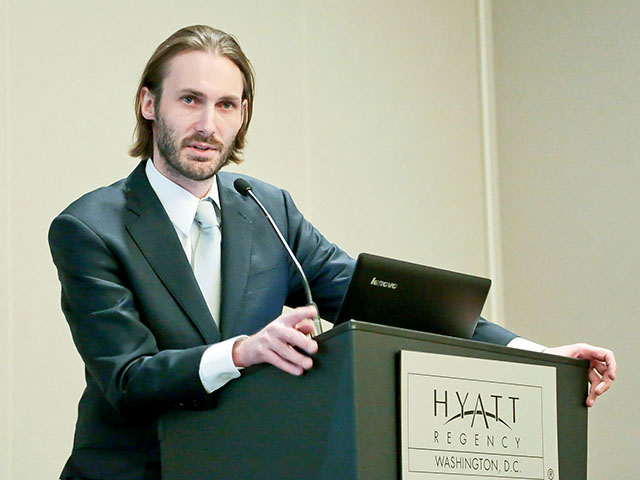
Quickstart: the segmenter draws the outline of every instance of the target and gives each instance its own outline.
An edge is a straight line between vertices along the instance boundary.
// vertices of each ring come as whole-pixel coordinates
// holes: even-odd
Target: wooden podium
[[[218,393],[218,406],[210,410],[174,412],[161,417],[160,430],[163,480],[299,480],[303,479],[342,480],[381,480],[400,478],[400,453],[398,358],[400,350],[405,350],[555,367],[557,383],[557,427],[559,474],[552,475],[561,479],[586,479],[587,451],[587,409],[585,405],[588,361],[584,361],[529,352],[471,341],[352,321],[340,325],[318,337],[319,351],[314,358],[314,368],[300,377],[291,376],[271,366],[260,366],[245,370],[242,378],[232,381]]]

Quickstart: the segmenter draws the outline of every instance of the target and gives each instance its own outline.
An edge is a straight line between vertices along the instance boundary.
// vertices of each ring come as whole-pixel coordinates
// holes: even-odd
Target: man
[[[216,390],[240,374],[240,368],[266,362],[296,376],[311,368],[318,344],[306,335],[312,332],[315,309],[306,305],[300,280],[283,250],[251,201],[233,191],[232,181],[239,176],[218,172],[228,162],[239,162],[252,113],[254,85],[252,67],[233,37],[206,26],[191,26],[177,31],[158,47],[146,65],[136,96],[136,142],[129,153],[144,160],[126,179],[83,196],[53,220],[48,239],[62,286],[62,307],[86,368],[86,389],[80,401],[73,451],[60,478],[105,479],[147,479],[160,477],[157,416],[167,410],[210,407]],[[268,208],[303,267],[323,317],[333,319],[353,269],[353,260],[326,239],[299,213],[288,193],[251,178],[252,187]],[[608,350],[579,344],[551,352],[592,359],[590,403],[608,388],[615,375],[615,360]],[[497,325],[481,320],[473,338],[503,344],[526,342]],[[282,315],[284,304],[298,308]]]

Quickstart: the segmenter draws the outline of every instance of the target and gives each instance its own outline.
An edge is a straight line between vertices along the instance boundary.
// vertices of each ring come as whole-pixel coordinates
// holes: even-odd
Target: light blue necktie
[[[221,276],[220,256],[221,252],[221,237],[219,224],[212,201],[208,198],[199,202],[194,220],[198,225],[198,233],[192,244],[192,250],[193,254],[192,265],[197,281],[216,324],[219,328]]]

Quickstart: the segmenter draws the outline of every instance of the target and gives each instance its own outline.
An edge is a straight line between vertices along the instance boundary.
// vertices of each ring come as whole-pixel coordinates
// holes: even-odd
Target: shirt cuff
[[[214,344],[207,348],[202,356],[199,368],[199,375],[203,386],[208,394],[219,389],[231,380],[240,377],[240,372],[233,362],[232,353],[233,346],[237,340],[246,336],[242,335]]]
[[[547,347],[525,339],[521,337],[516,337],[507,344],[508,347],[531,351],[542,353]]]

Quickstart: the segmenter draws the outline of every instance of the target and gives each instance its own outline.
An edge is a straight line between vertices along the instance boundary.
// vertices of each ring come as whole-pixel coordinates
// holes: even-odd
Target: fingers
[[[608,391],[617,374],[617,364],[614,353],[607,349],[587,345],[584,351],[580,353],[580,357],[590,359],[590,370],[589,374],[590,388],[586,403],[590,407],[594,405],[597,397]]]
[[[586,404],[589,408],[594,405],[597,397],[605,393],[609,389],[610,383],[602,381],[597,381],[591,383],[590,389],[586,400]]]
[[[270,352],[274,353],[281,362],[277,362],[280,364],[283,363],[288,365],[292,368],[287,369],[288,372],[298,375],[302,374],[304,370],[310,369],[313,365],[313,361],[310,357],[299,352],[290,345],[279,343],[278,342]]]
[[[313,317],[318,313],[314,306],[298,308],[278,317],[259,332],[234,345],[233,356],[234,363],[239,367],[245,367],[261,363],[269,363],[286,372],[295,375],[300,375],[314,364],[311,358],[301,352],[305,352],[310,355],[315,354],[318,349],[317,342],[306,335],[314,331]]]
[[[592,407],[598,397],[608,391],[617,374],[617,364],[614,353],[610,350],[583,343],[568,345],[546,349],[545,351],[549,353],[582,359],[590,360],[590,368],[588,376],[590,387],[586,402],[586,406]]]
[[[315,326],[314,321],[309,319],[305,319],[294,325],[294,328],[302,333],[306,336],[307,335],[313,334],[315,331]],[[316,353],[314,352],[309,352],[312,353]]]
[[[297,376],[301,375],[307,369],[311,368],[312,364],[311,358],[301,355],[290,347],[291,352],[292,351],[305,358],[302,362],[306,362],[306,368],[302,366],[298,363],[299,359],[294,359],[291,361],[285,358],[286,354],[284,356],[272,351],[266,352],[264,363],[268,363],[290,374]]]
[[[287,326],[292,327],[298,323],[302,320],[307,319],[313,319],[318,313],[315,307],[312,305],[310,306],[299,307],[279,317],[276,321],[280,320]]]
[[[313,320],[306,318],[292,325],[291,327],[285,325],[281,326],[274,324],[271,330],[276,340],[281,340],[287,345],[298,348],[311,355],[317,353],[317,342],[306,335],[314,332],[314,325]]]
[[[598,361],[591,361],[591,367],[597,371],[600,375],[605,375],[609,369],[608,365],[602,362]]]
[[[600,384],[601,378],[595,370],[590,370],[588,374],[589,383],[590,383],[592,388],[596,388],[594,387]]]
[[[610,366],[602,362],[596,360],[592,360],[588,377],[589,377],[590,386],[589,393],[586,400],[586,404],[589,408],[594,405],[597,397],[609,390],[613,379],[610,375]]]
[[[602,349],[605,350],[604,361],[608,367],[608,371],[604,373],[606,377],[607,375],[611,380],[615,380],[617,373],[617,364],[614,353],[610,350]]]

